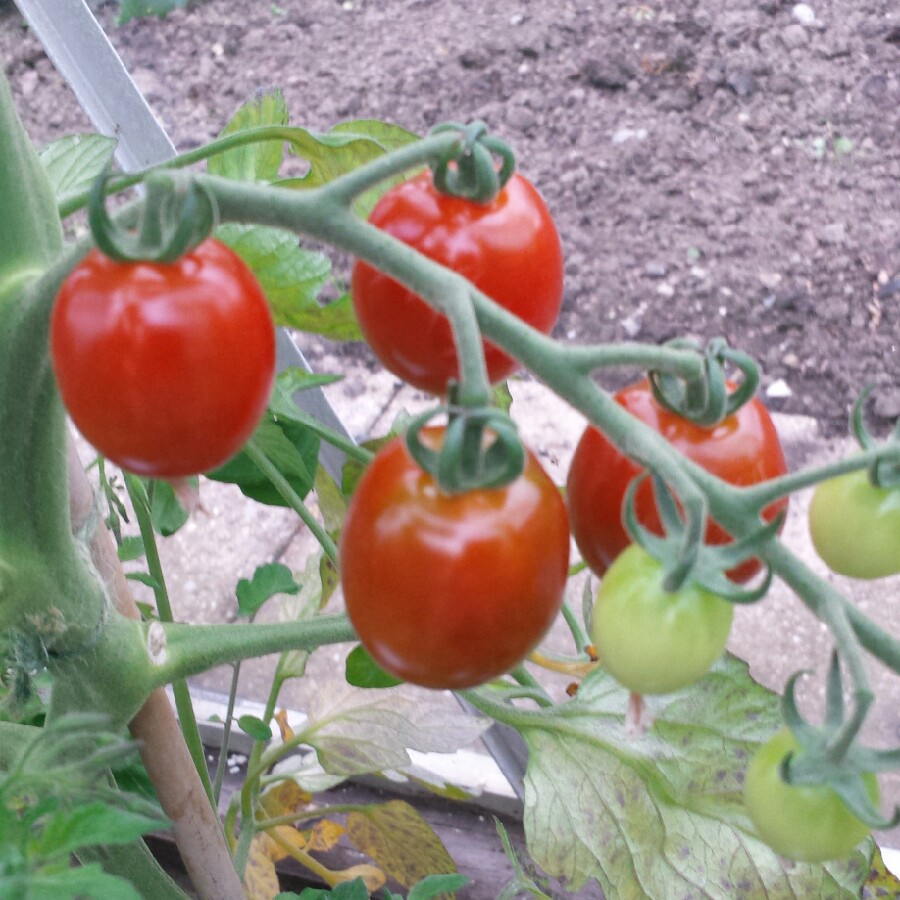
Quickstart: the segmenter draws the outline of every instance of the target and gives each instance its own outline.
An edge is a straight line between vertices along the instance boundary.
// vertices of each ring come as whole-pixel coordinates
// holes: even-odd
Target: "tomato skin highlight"
[[[662,566],[641,547],[633,544],[626,548],[608,569],[598,588],[592,614],[592,642],[601,666],[626,688],[637,694],[666,694],[688,686],[703,676],[725,648],[733,617],[733,606],[723,599],[689,582],[673,593],[664,591]]]
[[[637,418],[658,432],[679,452],[713,474],[734,485],[750,485],[785,474],[787,467],[775,427],[765,407],[755,397],[712,429],[700,427],[664,409],[653,398],[648,381],[644,379],[620,390],[614,399]],[[629,483],[642,469],[623,455],[593,426],[588,425],[577,444],[567,478],[567,495],[574,538],[585,562],[597,575],[601,575],[630,542],[621,518],[622,503]],[[654,502],[651,482],[647,481],[638,487],[635,498],[635,509],[638,521],[654,533],[661,534],[661,526]],[[760,570],[760,562],[751,559],[727,573],[735,582],[746,582]],[[718,524],[709,521],[704,540],[711,544],[729,543],[732,539]],[[787,507],[787,497],[765,508],[764,517],[768,522]]]
[[[398,678],[433,689],[459,689],[473,686],[503,674],[522,660],[548,630],[559,610],[567,577],[569,550],[568,520],[560,493],[529,451],[523,475],[503,488],[448,495],[440,492],[431,476],[423,472],[410,457],[402,440],[397,438],[378,451],[352,495],[340,543],[340,571],[347,613],[363,645],[382,668]],[[443,430],[431,428],[421,431],[422,440],[438,446]]]
[[[563,265],[560,241],[552,218],[539,194],[523,176],[515,173],[493,201],[483,205],[439,193],[434,187],[427,171],[389,190],[376,205],[368,222],[468,279],[486,295],[530,325],[547,334],[554,328],[562,301]],[[354,309],[366,341],[383,366],[409,384],[438,396],[446,392],[448,380],[459,378],[456,353],[448,320],[409,290],[363,261],[357,261],[352,270],[351,293]],[[486,341],[485,354],[489,380],[497,382],[519,369],[517,362]]]
[[[251,271],[232,250],[209,238],[173,263],[117,263],[93,248],[62,283],[50,319],[50,359],[65,406],[81,433],[99,452],[126,470],[149,477],[178,478],[214,469],[236,453],[252,433],[266,407],[274,378],[275,339],[271,315],[265,298]]]
[[[745,805],[761,840],[782,857],[813,863],[847,858],[858,844],[869,835],[871,829],[851,812],[827,785],[788,785],[780,776],[780,765],[786,755],[797,749],[796,741],[788,729],[784,727],[760,747],[752,758],[745,775],[744,786]],[[874,775],[870,774],[865,777],[867,793],[874,804],[878,803],[878,785]]]
[[[857,471],[817,484],[808,512],[810,534],[817,553],[830,569],[839,574],[859,579],[873,579],[900,574],[900,488],[881,488],[871,484],[866,471]]]

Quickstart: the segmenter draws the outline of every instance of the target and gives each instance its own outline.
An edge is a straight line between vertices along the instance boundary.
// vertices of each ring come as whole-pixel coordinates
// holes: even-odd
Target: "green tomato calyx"
[[[743,589],[728,577],[727,572],[749,559],[758,556],[760,548],[775,537],[781,525],[783,513],[762,525],[751,535],[724,545],[710,545],[703,542],[705,515],[698,523],[687,520],[672,494],[671,488],[657,475],[639,474],[629,485],[623,503],[623,522],[629,537],[662,565],[664,573],[663,583],[665,590],[674,594],[687,580],[731,603],[754,603],[765,595],[771,583],[772,573],[768,566],[757,586]],[[664,536],[655,535],[637,521],[635,499],[638,486],[646,477],[652,477],[653,493]]]
[[[742,405],[753,398],[760,379],[758,367],[749,356],[730,347],[723,338],[712,339],[704,351],[694,340],[676,339],[668,343],[671,348],[693,350],[703,354],[703,371],[696,379],[684,379],[669,373],[650,371],[648,377],[654,398],[658,404],[673,414],[680,416],[699,426],[711,428],[738,411]],[[728,385],[725,369],[726,365],[731,365],[741,373],[742,377],[736,387]]]
[[[510,148],[500,139],[488,134],[487,127],[482,121],[476,121],[466,126],[451,122],[438,125],[431,129],[430,134],[452,131],[460,132],[460,139],[432,166],[434,185],[439,192],[481,204],[486,204],[493,200],[515,171],[515,158]],[[499,170],[495,162],[496,156],[500,161]]]
[[[522,474],[525,463],[525,452],[514,423],[503,411],[489,407],[470,408],[451,406],[440,406],[412,419],[406,434],[406,445],[409,453],[422,469],[434,478],[440,490],[448,494],[503,487],[513,482]],[[435,448],[422,440],[421,432],[426,423],[436,415],[446,412],[449,418],[440,448]]]
[[[146,194],[136,230],[125,228],[111,220],[105,208],[105,201],[110,173],[104,172],[94,181],[88,207],[88,218],[93,238],[104,255],[118,262],[150,261],[163,264],[173,262],[195,247],[212,234],[218,222],[218,213],[215,199],[209,191],[193,180],[176,179],[171,173],[155,173],[145,179]]]
[[[854,740],[862,719],[854,712],[848,721],[844,718],[842,682],[838,655],[836,651],[832,657],[826,684],[825,720],[819,728],[802,719],[797,707],[795,696],[796,682],[805,672],[795,672],[787,682],[782,700],[783,719],[797,748],[783,758],[780,768],[781,779],[787,784],[795,786],[824,786],[832,790],[855,817],[872,829],[888,829],[900,824],[900,808],[896,807],[890,817],[883,816],[876,806],[877,796],[873,798],[872,785],[873,773],[896,768],[900,763],[898,751],[879,751],[857,745]]]
[[[889,454],[876,460],[868,470],[868,477],[873,486],[879,488],[900,488],[900,419],[899,417],[892,431],[882,443],[884,450],[897,450],[894,455]],[[855,402],[850,415],[850,429],[863,450],[875,449],[877,444],[876,440],[865,424],[863,417],[863,411],[866,401],[875,388],[875,384],[868,384],[860,393]]]

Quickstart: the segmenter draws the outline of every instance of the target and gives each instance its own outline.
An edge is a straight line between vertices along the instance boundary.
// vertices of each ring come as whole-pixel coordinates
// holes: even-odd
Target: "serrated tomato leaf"
[[[270,563],[258,566],[250,579],[240,579],[236,586],[236,594],[238,602],[238,615],[250,617],[270,598],[279,594],[294,594],[300,592],[300,587],[294,579],[291,570],[281,563]]]
[[[253,435],[253,440],[286,479],[299,497],[304,498],[312,487],[318,459],[319,438],[308,429],[288,421],[276,422],[271,413],[267,413]],[[245,495],[266,505],[284,506],[288,504],[266,475],[261,471],[245,452],[241,451],[222,466],[205,474],[213,480],[236,484]]]
[[[283,141],[270,140],[250,143],[228,150],[210,158],[207,163],[207,169],[212,174],[237,180],[255,182],[268,182],[276,179],[281,165]],[[263,126],[287,126],[289,118],[287,107],[281,92],[277,87],[260,91],[239,108],[219,134],[220,138]]]
[[[694,687],[651,701],[653,724],[642,736],[629,735],[624,722],[628,693],[598,669],[582,682],[574,699],[555,709],[523,713],[516,725],[530,752],[525,778],[525,828],[530,855],[548,874],[562,878],[575,891],[593,878],[609,900],[635,896],[658,898],[679,896],[729,900],[735,896],[843,898],[856,898],[868,872],[872,844],[865,844],[848,860],[819,866],[785,862],[756,838],[742,802],[742,779],[750,754],[781,725],[777,696],[750,680],[745,663],[728,656]]]
[[[49,143],[40,149],[39,157],[46,170],[52,188],[58,201],[62,203],[68,197],[89,189],[97,177],[109,166],[117,143],[115,139],[101,135],[88,133],[69,135]]]
[[[362,645],[358,645],[348,654],[345,665],[345,676],[348,683],[359,688],[386,688],[398,685],[403,682],[384,671],[372,658]]]

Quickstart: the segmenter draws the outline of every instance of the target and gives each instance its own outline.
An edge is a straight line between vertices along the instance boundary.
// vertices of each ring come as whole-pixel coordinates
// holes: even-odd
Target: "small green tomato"
[[[871,483],[865,471],[857,471],[828,480],[817,486],[808,512],[810,532],[816,551],[829,568],[836,573],[859,579],[872,579],[900,574],[900,488],[880,488]]]
[[[688,581],[674,593],[664,591],[662,565],[638,545],[630,545],[614,561],[604,576],[597,593],[592,618],[592,640],[601,665],[626,688],[636,694],[666,694],[685,687],[701,678],[724,650],[732,622],[733,608],[728,602]]]
[[[786,727],[761,746],[752,759],[745,774],[744,797],[747,810],[761,840],[783,857],[811,863],[847,858],[858,844],[869,835],[870,829],[849,810],[834,791],[825,785],[790,785],[781,779],[780,769],[782,761],[788,753],[797,750],[797,742]],[[871,772],[865,778],[867,792],[873,803],[878,803],[878,784]]]

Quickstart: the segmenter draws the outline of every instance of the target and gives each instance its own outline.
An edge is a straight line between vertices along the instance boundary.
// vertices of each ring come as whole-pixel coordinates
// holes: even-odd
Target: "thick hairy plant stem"
[[[202,900],[244,900],[245,893],[233,865],[218,816],[211,806],[183,738],[167,695],[161,687],[153,692],[129,725],[133,737],[141,742],[141,756],[166,815],[171,819],[177,844],[189,875]],[[98,522],[89,542],[93,562],[104,581],[119,612],[137,620],[140,616],[120,564],[112,538],[102,522]],[[92,515],[94,504],[93,491],[71,439],[69,445],[69,471],[70,501],[73,529],[77,534]]]

